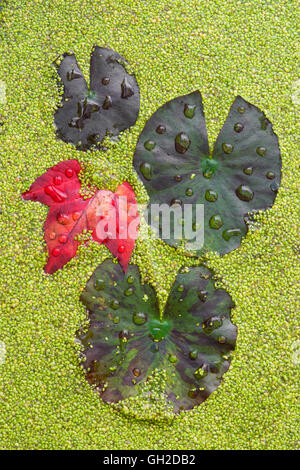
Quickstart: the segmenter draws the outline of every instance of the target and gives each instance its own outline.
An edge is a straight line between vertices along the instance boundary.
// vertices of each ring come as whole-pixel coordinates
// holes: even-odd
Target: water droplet
[[[83,78],[81,73],[72,69],[72,70],[67,72],[66,76],[68,81],[71,81],[75,79],[82,78]]]
[[[104,289],[106,287],[105,285],[105,281],[103,279],[99,279],[99,278],[94,280],[94,288],[99,291]]]
[[[189,356],[191,360],[196,360],[198,356],[198,352],[197,350],[193,350],[189,352]]]
[[[151,345],[150,348],[151,352],[154,353],[155,353],[159,351],[159,345],[156,343],[155,343]]]
[[[218,199],[218,195],[215,191],[211,190],[207,190],[205,194],[205,199],[210,202],[214,202]]]
[[[52,255],[55,257],[59,256],[60,254],[60,249],[59,247],[55,247],[52,251]]]
[[[176,364],[174,363],[178,362],[178,358],[174,355],[173,354],[169,354],[168,358],[171,363]]]
[[[247,167],[243,169],[244,174],[248,175],[252,175],[253,171],[253,167]]]
[[[147,319],[147,315],[145,313],[141,312],[134,312],[132,318],[133,322],[137,325],[142,325],[146,323]]]
[[[175,181],[178,182],[182,181],[182,176],[180,175],[175,175],[174,178]]]
[[[64,243],[66,243],[67,239],[67,235],[63,234],[59,236],[59,242],[63,244]]]
[[[56,233],[55,232],[51,232],[49,235],[49,237],[52,241],[53,240],[56,238]]]
[[[193,196],[194,192],[193,194],[193,189],[191,188],[187,188],[185,194],[190,197],[191,196]]]
[[[193,105],[185,104],[184,109],[184,114],[187,118],[192,119],[194,117],[196,105]]]
[[[127,342],[127,341],[129,337],[129,331],[127,329],[123,329],[125,330],[120,331],[119,336],[120,340],[126,342]]]
[[[127,296],[129,296],[133,294],[134,290],[134,288],[132,287],[130,287],[124,291],[124,294]]]
[[[238,107],[238,111],[240,114],[244,114],[246,109],[245,108],[244,106],[240,106]]]
[[[226,338],[225,337],[221,335],[221,336],[218,337],[218,342],[222,344],[226,343]]]
[[[195,378],[199,380],[200,379],[204,378],[208,373],[208,366],[207,364],[203,364],[202,367],[198,368],[194,373]]]
[[[140,369],[136,368],[134,368],[132,372],[134,373],[132,374],[136,377],[139,377],[141,373]]]
[[[112,309],[116,310],[118,309],[120,305],[119,301],[115,300],[112,300],[111,304],[110,305]]]
[[[273,192],[277,192],[279,188],[279,184],[277,182],[273,181],[270,186],[270,188]]]
[[[118,251],[120,254],[124,253],[125,249],[125,245],[121,245],[118,247]]]
[[[102,107],[103,109],[108,110],[112,105],[112,100],[111,96],[107,95],[105,98],[104,103],[103,101]]]
[[[209,224],[212,229],[219,229],[223,224],[223,223],[222,219],[220,215],[216,214],[211,217],[209,221]]]
[[[181,154],[183,154],[187,151],[189,147],[191,142],[189,137],[186,133],[182,132],[178,134],[177,135],[175,139],[175,147],[177,152]]]
[[[216,329],[220,328],[221,327],[223,323],[220,317],[216,316],[212,316],[212,317],[203,322],[203,329],[204,329],[206,333],[210,333]]]
[[[135,279],[134,276],[130,275],[129,275],[127,279],[127,281],[130,285],[131,284],[133,283]]]
[[[234,131],[238,133],[242,132],[243,128],[244,130],[244,125],[240,123],[236,123],[234,126]]]
[[[262,147],[257,147],[256,152],[258,155],[263,156],[264,156],[266,152],[266,148],[261,146]]]
[[[118,324],[120,321],[120,317],[116,315],[116,316],[113,317],[113,322],[114,324]]]
[[[108,77],[103,77],[102,80],[102,84],[106,86],[107,85],[110,83],[110,78]]]
[[[170,203],[170,206],[177,206],[181,205],[180,206],[182,205],[182,201],[181,200],[177,198],[173,198]]]
[[[177,288],[178,293],[179,292],[183,292],[184,290],[184,285],[183,284],[179,284]]]
[[[147,140],[146,142],[145,140],[144,147],[149,151],[150,151],[155,148],[156,144],[156,142],[152,140]]]
[[[166,127],[163,125],[158,125],[156,129],[156,132],[159,134],[164,134],[166,131]]]
[[[65,171],[65,173],[66,177],[71,178],[73,176],[74,172],[72,168],[67,168]]]
[[[151,339],[155,342],[158,342],[164,339],[169,332],[171,327],[171,325],[169,321],[165,320],[166,321],[161,321],[156,319],[152,319],[149,325],[149,335]]]
[[[197,397],[198,393],[196,388],[194,387],[195,388],[191,388],[188,392],[189,399],[190,398],[195,399]]]
[[[269,171],[266,173],[266,177],[271,180],[275,178],[275,173],[271,172],[273,171]]]
[[[121,98],[126,99],[134,95],[134,91],[127,78],[128,77],[125,77],[121,84]]]
[[[244,185],[240,185],[236,190],[236,194],[239,198],[239,199],[243,201],[248,202],[252,200],[254,196],[254,193],[248,186]]]
[[[54,201],[59,203],[62,202],[66,201],[67,197],[67,194],[59,190],[59,189],[52,185],[49,185],[44,188],[45,195],[46,194],[51,197]]]
[[[206,301],[208,293],[206,290],[202,290],[198,291],[198,296],[201,301],[204,302]]]
[[[230,229],[224,230],[222,234],[223,238],[227,241],[229,241],[232,236],[237,236],[241,235],[241,233],[240,229],[236,228],[234,229]]]
[[[259,118],[261,125],[261,130],[266,130],[268,125],[268,119],[263,116]]]
[[[70,220],[68,215],[62,213],[58,213],[57,217],[57,221],[61,224],[63,225],[67,225],[68,224]]]
[[[53,177],[53,181],[54,185],[58,186],[59,185],[63,182],[63,179],[61,175],[57,175]]]
[[[231,144],[225,143],[222,144],[222,148],[224,152],[224,153],[229,154],[231,154],[233,150],[234,147]]]
[[[145,162],[140,165],[140,170],[145,179],[149,181],[152,179],[153,171],[152,172],[152,167],[149,163]]]

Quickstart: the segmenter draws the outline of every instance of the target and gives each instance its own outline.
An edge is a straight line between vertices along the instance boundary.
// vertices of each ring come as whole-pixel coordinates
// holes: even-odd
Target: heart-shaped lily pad
[[[135,77],[127,72],[124,65],[125,61],[119,54],[110,49],[95,46],[92,51],[90,65],[90,85],[89,89],[74,54],[65,54],[57,70],[64,87],[62,102],[55,115],[55,123],[58,135],[63,141],[74,144],[79,150],[88,150],[92,145],[100,144],[107,134],[115,136],[135,123],[139,112],[139,89]]]
[[[271,123],[260,110],[240,97],[236,98],[215,144],[212,154],[210,154],[205,123],[201,94],[197,91],[168,102],[156,111],[150,118],[140,136],[134,156],[134,165],[148,192],[150,199],[150,209],[156,204],[165,204],[171,207],[181,206],[184,214],[189,203],[192,208],[189,231],[195,233],[201,229],[195,217],[197,205],[204,205],[204,216],[203,225],[204,242],[202,248],[196,247],[193,254],[198,255],[204,252],[213,251],[224,254],[238,247],[247,231],[246,217],[249,212],[269,208],[274,202],[281,178],[281,159],[277,136],[273,132]],[[185,233],[187,228],[183,223],[184,217],[175,217],[168,237],[164,237],[162,231],[162,219],[157,223],[159,236],[172,246],[176,246],[181,243],[181,238],[188,238]],[[193,245],[189,236],[191,252]],[[182,237],[177,237],[183,228]]]
[[[138,384],[145,381],[151,374],[154,369],[166,370],[167,382],[166,394],[175,411],[190,409],[204,401],[217,387],[230,364],[230,353],[235,345],[237,330],[230,320],[230,312],[233,305],[231,297],[222,289],[215,289],[212,277],[212,272],[204,266],[191,268],[186,272],[178,274],[168,300],[163,318],[160,317],[156,295],[152,287],[147,284],[141,284],[138,266],[130,265],[125,276],[119,265],[107,259],[94,272],[81,296],[81,300],[88,309],[90,321],[88,331],[79,337],[85,348],[85,360],[84,365],[89,383],[96,385],[104,402],[117,402],[138,393],[139,388]]]

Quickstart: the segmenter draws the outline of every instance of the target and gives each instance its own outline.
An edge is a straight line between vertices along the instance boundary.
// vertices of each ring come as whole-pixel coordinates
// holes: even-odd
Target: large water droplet
[[[209,221],[209,224],[212,229],[219,229],[223,224],[223,223],[222,219],[220,215],[216,214],[211,217]]]
[[[103,279],[99,279],[99,278],[94,280],[94,288],[99,291],[104,289],[105,287],[105,281]]]
[[[171,363],[176,364],[174,363],[178,362],[178,358],[173,354],[169,354],[168,358]]]
[[[199,380],[203,378],[208,374],[209,366],[207,364],[203,364],[202,367],[198,368],[194,373],[195,378]]]
[[[67,197],[67,194],[52,185],[49,185],[44,188],[44,190],[45,194],[49,195],[54,201],[59,203],[62,202],[66,201]]]
[[[184,285],[183,284],[179,284],[177,288],[178,293],[179,292],[183,292],[184,290]]]
[[[134,276],[130,275],[129,275],[127,279],[127,281],[130,285],[131,284],[133,283],[135,279]]]
[[[65,225],[67,225],[70,221],[70,219],[68,215],[67,214],[59,213],[57,215],[57,220],[60,224]]]
[[[53,181],[54,185],[58,186],[58,185],[62,184],[63,180],[62,176],[61,175],[57,175],[53,177]]]
[[[111,96],[107,95],[105,98],[104,103],[103,101],[102,108],[106,110],[107,110],[112,107],[112,100]]]
[[[145,179],[149,181],[151,180],[153,175],[153,171],[152,167],[149,163],[145,162],[140,165],[140,170]]]
[[[231,154],[233,150],[234,147],[230,144],[228,143],[224,143],[222,144],[222,148],[224,152],[224,153],[229,154]]]
[[[270,188],[273,192],[277,192],[279,188],[279,184],[277,182],[273,181],[270,186]]]
[[[253,167],[247,167],[243,169],[244,174],[248,175],[252,175],[253,171]]]
[[[246,110],[244,106],[240,106],[238,107],[238,111],[240,114],[244,114]]]
[[[193,350],[189,352],[189,356],[191,360],[196,360],[198,356],[198,352],[197,350]]]
[[[67,168],[65,171],[65,173],[66,177],[71,178],[74,174],[74,172],[72,168]]]
[[[132,374],[136,377],[139,377],[141,373],[140,369],[136,368],[134,368],[132,372],[134,373]]]
[[[133,294],[134,290],[134,288],[132,287],[130,287],[124,291],[124,294],[127,296],[129,296]]]
[[[180,175],[175,175],[174,178],[175,181],[178,182],[182,181],[182,176]]]
[[[185,193],[187,197],[188,196],[191,197],[194,193],[193,194],[193,189],[191,188],[187,188]]]
[[[112,300],[111,304],[110,305],[112,309],[117,310],[119,308],[120,304],[118,300]]]
[[[59,256],[61,251],[59,247],[55,247],[52,251],[52,255],[55,257],[58,257]]]
[[[204,329],[206,333],[210,333],[216,329],[220,328],[221,327],[223,323],[220,317],[216,316],[212,316],[212,317],[203,322],[203,329]]]
[[[129,331],[127,329],[123,329],[125,330],[120,331],[119,336],[120,340],[126,342],[129,338]]]
[[[159,134],[164,134],[166,131],[166,126],[162,125],[158,125],[156,129],[156,132]]]
[[[218,199],[218,195],[215,191],[211,190],[207,190],[205,194],[205,199],[210,202],[214,202]]]
[[[182,205],[182,201],[181,200],[177,198],[173,198],[170,203],[170,206],[180,206]]]
[[[244,130],[244,125],[240,123],[236,123],[234,126],[234,131],[238,133],[242,132],[243,128]]]
[[[261,156],[265,156],[266,150],[266,148],[262,146],[258,147],[257,146],[256,153]]]
[[[155,148],[156,144],[156,142],[152,140],[148,140],[144,143],[144,147],[149,151],[153,150]]]
[[[206,290],[202,290],[198,291],[198,296],[201,301],[204,302],[206,301],[208,293]]]
[[[236,228],[233,229],[230,229],[224,230],[222,234],[223,238],[227,241],[229,241],[231,237],[236,236],[242,235],[240,229]]]
[[[244,185],[240,185],[236,190],[236,194],[239,198],[239,199],[243,201],[248,202],[252,200],[254,196],[254,193],[248,186]]]
[[[184,114],[187,118],[191,119],[193,118],[195,113],[196,105],[193,105],[185,104],[184,109]]]
[[[103,77],[102,80],[102,84],[106,86],[107,85],[110,83],[110,78],[108,77]]]
[[[271,180],[275,178],[275,173],[271,171],[269,171],[266,173],[266,177]]]
[[[63,234],[61,235],[60,235],[58,239],[61,244],[62,244],[66,243],[67,239],[67,235]]]
[[[134,91],[132,86],[130,84],[127,78],[128,77],[125,77],[121,84],[121,98],[126,99],[134,95]]]
[[[177,152],[181,154],[183,154],[187,151],[189,147],[191,142],[189,137],[186,133],[182,132],[178,134],[177,135],[175,139],[175,147]]]
[[[132,321],[137,325],[142,325],[146,323],[147,319],[147,315],[145,313],[141,312],[137,312],[133,313]]]

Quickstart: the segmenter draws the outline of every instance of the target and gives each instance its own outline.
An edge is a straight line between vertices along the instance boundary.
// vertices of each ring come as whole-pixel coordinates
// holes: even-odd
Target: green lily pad
[[[62,82],[64,89],[61,106],[57,110],[55,116],[55,124],[58,136],[65,142],[72,143],[80,150],[86,150],[95,145],[99,145],[107,134],[115,136],[135,123],[138,116],[140,99],[139,90],[135,77],[127,72],[124,65],[125,61],[120,55],[113,50],[95,46],[91,54],[90,71],[90,90],[87,84],[74,54],[65,54],[57,70]]]
[[[183,216],[189,203],[192,208],[191,216],[182,224],[183,217],[175,217],[171,224],[169,236],[163,237],[161,217],[156,223],[152,220],[151,224],[157,231],[159,236],[172,246],[178,246],[182,239],[190,239],[189,251],[196,255],[211,251],[223,254],[231,251],[239,246],[248,229],[246,222],[249,213],[269,208],[274,202],[281,178],[281,157],[277,137],[272,129],[272,125],[261,110],[239,97],[235,99],[228,116],[215,144],[212,154],[210,154],[205,123],[201,94],[196,91],[190,94],[180,97],[166,103],[151,116],[140,136],[134,156],[134,165],[149,194],[150,199],[149,210],[150,215],[155,204],[165,204],[169,207],[179,206],[184,209]],[[187,237],[185,231],[188,225],[193,227],[194,234],[202,228],[204,236],[203,246],[193,249],[192,239]],[[202,225],[197,224],[195,208],[204,205],[204,219]],[[183,227],[182,237],[177,237]]]
[[[222,289],[215,289],[212,277],[212,272],[203,266],[190,268],[188,272],[178,274],[167,303],[163,318],[160,317],[156,294],[151,286],[141,284],[139,271],[136,265],[130,265],[125,276],[119,265],[107,259],[94,272],[80,298],[89,311],[89,326],[87,332],[79,336],[85,348],[84,354],[85,358],[84,367],[87,371],[87,380],[96,386],[103,400],[108,403],[120,401],[138,393],[140,383],[146,381],[154,369],[166,370],[167,382],[166,397],[173,405],[174,411],[190,409],[204,401],[217,387],[230,364],[230,352],[234,349],[237,331],[235,326],[230,322],[230,312],[233,305],[231,297]]]

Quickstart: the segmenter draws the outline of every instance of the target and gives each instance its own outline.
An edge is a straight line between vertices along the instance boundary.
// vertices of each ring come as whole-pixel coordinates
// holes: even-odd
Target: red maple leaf
[[[42,202],[50,207],[48,215],[44,225],[44,236],[47,246],[49,257],[44,270],[48,273],[52,273],[61,268],[71,259],[75,256],[79,244],[78,235],[82,234],[84,230],[92,231],[92,238],[99,243],[104,243],[114,256],[118,258],[121,265],[126,272],[137,235],[137,231],[139,223],[139,217],[134,192],[129,183],[125,182],[118,187],[115,193],[107,190],[99,190],[87,200],[80,193],[81,185],[78,175],[82,168],[77,160],[70,160],[57,164],[35,180],[28,191],[22,194],[23,199]]]

